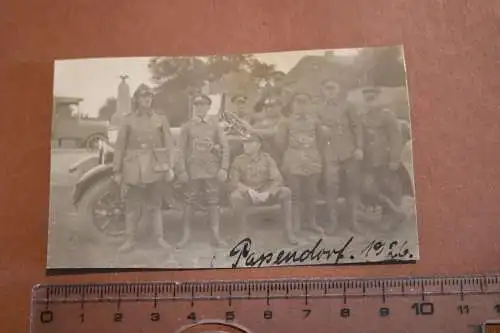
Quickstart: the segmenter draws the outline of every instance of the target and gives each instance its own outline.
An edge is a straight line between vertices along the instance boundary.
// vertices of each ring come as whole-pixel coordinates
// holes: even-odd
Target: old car
[[[55,141],[57,147],[61,147],[64,141],[71,141],[75,142],[77,147],[81,148],[85,148],[89,150],[97,150],[100,141],[106,139],[107,134],[108,122],[95,118],[87,117],[80,112],[79,104],[83,101],[81,98],[62,96],[54,96],[53,109],[52,132],[52,140]]]
[[[99,141],[98,151],[95,155],[79,161],[71,167],[70,172],[77,174],[77,181],[73,190],[73,203],[77,210],[79,229],[81,235],[95,241],[114,242],[122,242],[124,234],[124,209],[122,189],[112,182],[112,173],[113,145],[116,139],[121,115],[117,114],[108,126],[107,139]],[[242,151],[241,138],[247,129],[245,124],[237,120],[227,106],[228,98],[223,94],[211,94],[213,102],[212,107],[209,113],[212,117],[217,117],[227,131],[232,159]],[[163,206],[165,210],[182,210],[184,199],[183,186],[174,180],[171,190],[166,192]],[[406,192],[411,196],[413,192],[412,177],[408,168],[411,164],[411,153],[407,153],[411,146],[407,145],[402,162]],[[222,209],[228,209],[229,205],[227,191],[222,191]],[[174,138],[179,137],[180,127],[171,127]],[[279,211],[277,206],[256,208],[256,213],[261,209],[275,209]],[[197,208],[201,211],[206,210],[201,202]],[[324,199],[319,197],[318,204],[324,206]],[[124,96],[125,100],[130,98],[128,91]],[[401,119],[402,124],[407,124],[406,118]],[[406,139],[409,140],[409,132]],[[387,95],[391,95],[390,91]]]

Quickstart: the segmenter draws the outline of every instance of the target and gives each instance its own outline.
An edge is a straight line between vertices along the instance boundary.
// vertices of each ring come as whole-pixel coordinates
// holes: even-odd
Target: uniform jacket
[[[216,120],[200,120],[197,118],[193,118],[181,127],[179,142],[179,167],[181,173],[187,173],[191,179],[211,179],[217,177],[218,170],[223,169],[228,170],[229,166],[229,147],[226,136]]]
[[[326,137],[327,143],[325,149],[325,157],[327,162],[344,161],[352,157],[354,150],[358,149],[362,149],[363,143],[363,129],[361,119],[357,111],[352,104],[348,103],[335,104],[325,103],[320,111],[320,116],[322,123],[326,129]]]
[[[242,185],[245,187],[249,187],[260,192],[264,192],[266,191],[275,194],[283,184],[283,179],[275,161],[268,153],[260,152],[254,157],[244,154],[241,155],[235,158],[231,167],[230,178],[231,184],[233,189],[238,189]]]
[[[315,112],[304,115],[291,114],[290,118],[283,118],[277,126],[276,143],[280,150],[284,152],[282,163],[282,169],[287,174],[307,176],[320,174],[322,170],[322,156],[320,152],[324,149],[324,137],[319,117]]]
[[[391,110],[374,108],[366,111],[363,115],[364,137],[364,164],[368,167],[376,167],[388,165],[391,162],[400,162],[400,159],[403,146],[403,140],[398,120],[395,115]]]
[[[154,170],[154,166],[160,155],[164,156],[168,156],[168,161],[172,168],[174,167],[174,156],[175,150],[173,140],[171,134],[169,122],[166,116],[151,111],[143,113],[133,112],[123,117],[123,122],[119,130],[115,147],[113,166],[114,172],[121,172],[124,183],[134,185],[146,184],[162,180],[165,174]]]

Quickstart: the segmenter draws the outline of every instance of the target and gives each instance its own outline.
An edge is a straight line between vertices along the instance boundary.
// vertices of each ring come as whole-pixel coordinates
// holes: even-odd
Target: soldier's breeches
[[[242,234],[246,234],[247,230],[246,211],[247,207],[251,205],[251,200],[247,192],[243,190],[237,189],[232,192],[230,196],[230,200],[231,206],[235,220],[239,227]]]
[[[330,162],[325,166],[326,178],[326,188],[327,204],[333,223],[337,216],[332,214],[338,214],[338,207],[340,184],[342,177],[345,179],[345,193],[342,194],[346,200],[348,215],[348,219],[351,220],[354,218],[354,211],[359,199],[360,190],[361,184],[360,180],[361,176],[361,163],[352,158],[344,161]]]
[[[186,204],[190,206],[194,205],[199,198],[204,198],[208,205],[219,205],[219,181],[216,179],[196,179],[189,181],[188,185],[186,197]]]
[[[299,203],[302,199],[305,203],[306,202],[311,200],[314,201],[316,200],[318,184],[320,178],[320,174],[312,175],[311,176],[293,175],[293,174],[288,176],[288,184],[291,191],[291,200],[293,204]]]
[[[240,215],[244,212],[249,205],[251,205],[251,200],[247,192],[243,190],[237,189],[232,192],[230,196],[230,200],[231,206],[232,209],[235,214]]]
[[[158,235],[161,225],[161,235],[163,235],[163,227],[161,213],[161,208],[163,185],[160,181],[153,183],[147,184],[140,186],[129,186],[125,199],[126,205],[126,234],[130,236],[135,235],[138,224],[142,218],[146,218],[151,219],[150,223],[153,223],[153,227],[156,235]]]
[[[292,193],[290,189],[286,187],[281,187],[277,194],[277,195],[280,202],[285,230],[288,234],[293,233],[292,206],[292,200],[291,202]]]

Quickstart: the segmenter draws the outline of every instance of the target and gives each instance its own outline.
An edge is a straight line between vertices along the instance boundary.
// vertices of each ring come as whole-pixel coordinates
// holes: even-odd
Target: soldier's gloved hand
[[[116,183],[120,185],[122,184],[123,178],[121,173],[115,173],[112,178],[112,180]]]
[[[178,179],[181,183],[185,183],[188,182],[189,178],[187,174],[188,173],[183,172],[178,175]]]
[[[360,149],[356,149],[353,154],[354,159],[359,161],[363,159],[363,151]]]
[[[227,171],[224,169],[220,169],[218,172],[218,173],[217,177],[220,182],[225,182],[227,179],[227,175],[228,177]]]
[[[171,169],[169,169],[166,174],[166,179],[169,183],[170,182],[174,179],[175,175],[174,171]]]
[[[398,162],[390,162],[388,166],[391,171],[395,171],[398,170],[400,163]]]

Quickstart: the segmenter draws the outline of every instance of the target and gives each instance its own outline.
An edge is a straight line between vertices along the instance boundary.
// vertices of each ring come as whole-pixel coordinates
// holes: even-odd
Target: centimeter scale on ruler
[[[33,289],[31,324],[31,333],[54,332],[87,332],[93,329],[130,332],[144,331],[201,332],[302,332],[313,327],[315,332],[420,332],[424,329],[428,332],[473,332],[500,333],[500,275],[481,276],[362,279],[297,279],[275,280],[174,282],[143,282],[95,284],[39,285]]]

